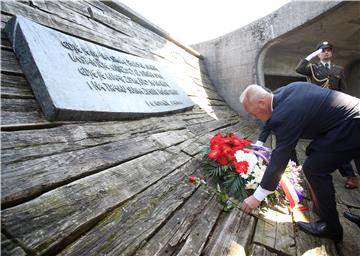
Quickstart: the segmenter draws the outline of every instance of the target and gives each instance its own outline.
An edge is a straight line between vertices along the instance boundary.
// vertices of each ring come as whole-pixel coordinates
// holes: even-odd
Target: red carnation
[[[229,162],[228,158],[226,156],[222,155],[217,159],[217,160],[220,165],[223,166],[228,164]]]
[[[228,155],[229,154],[233,154],[233,151],[231,147],[227,145],[224,145],[222,149],[222,154]]]
[[[236,162],[235,164],[236,172],[239,173],[247,173],[249,167],[249,163],[246,161],[239,161],[241,162]]]
[[[221,151],[217,149],[213,149],[215,150],[211,150],[208,154],[208,156],[210,159],[214,159],[214,160],[218,159],[219,155],[220,157]]]
[[[188,178],[189,182],[195,184],[198,178],[195,176],[189,176]]]
[[[233,139],[228,137],[225,137],[223,140],[224,143],[227,144],[233,144]]]

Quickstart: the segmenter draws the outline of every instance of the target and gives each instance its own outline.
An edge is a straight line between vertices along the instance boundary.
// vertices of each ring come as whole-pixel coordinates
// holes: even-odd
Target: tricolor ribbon
[[[280,181],[280,185],[284,192],[289,202],[291,209],[292,209],[299,203],[302,198],[302,196],[300,192],[296,190],[294,186],[289,180],[286,176],[283,175]]]

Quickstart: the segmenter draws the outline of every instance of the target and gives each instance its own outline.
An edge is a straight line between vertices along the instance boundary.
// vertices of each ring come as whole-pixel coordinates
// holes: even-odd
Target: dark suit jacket
[[[262,188],[272,191],[275,190],[290,158],[290,156],[300,138],[309,139],[313,139],[309,147],[315,150],[325,152],[334,152],[358,149],[360,150],[360,99],[332,90],[322,88],[307,82],[296,82],[275,90],[273,98],[273,110],[271,118],[267,122],[267,127],[276,135],[276,148],[272,151],[271,159],[260,184]]]
[[[311,63],[305,59],[302,59],[296,68],[296,72],[303,75],[307,76],[308,82],[316,84],[323,87],[327,80],[329,84],[329,88],[337,91],[346,92],[347,88],[344,75],[344,71],[342,67],[337,65],[331,64],[330,69],[325,67],[322,63],[314,63],[316,64]]]
[[[267,122],[266,122],[263,127],[261,132],[258,138],[258,140],[265,143],[267,139],[271,132],[270,128],[268,127]]]

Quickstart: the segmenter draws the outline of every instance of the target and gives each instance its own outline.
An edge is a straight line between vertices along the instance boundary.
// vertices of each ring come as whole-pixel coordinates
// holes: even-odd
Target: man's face
[[[264,122],[268,120],[269,118],[268,114],[266,113],[264,104],[261,102],[256,103],[251,103],[246,100],[244,100],[243,104],[244,108],[249,114],[253,119],[258,119]]]
[[[322,52],[317,56],[319,57],[321,61],[329,61],[331,59],[332,55],[332,49],[330,48],[324,48],[326,49],[322,49]]]

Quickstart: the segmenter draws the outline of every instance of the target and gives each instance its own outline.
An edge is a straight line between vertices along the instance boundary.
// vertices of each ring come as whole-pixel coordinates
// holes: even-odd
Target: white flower
[[[266,166],[264,165],[259,166],[260,164],[258,159],[256,155],[252,153],[248,153],[241,150],[237,150],[235,154],[235,159],[236,157],[237,162],[243,161],[247,161],[249,163],[249,167],[247,173],[241,173],[240,176],[245,179],[245,180],[249,178],[250,175],[254,177],[256,178],[246,184],[247,187],[251,187],[256,186],[259,184],[262,178]]]

